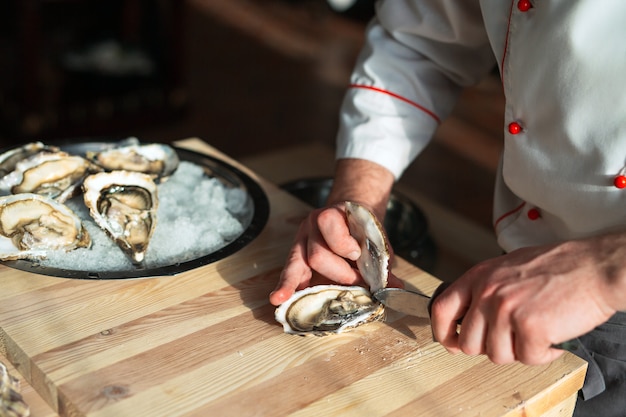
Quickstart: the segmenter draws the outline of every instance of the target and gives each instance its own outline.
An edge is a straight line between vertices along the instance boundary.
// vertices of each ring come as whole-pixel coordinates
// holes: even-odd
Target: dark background
[[[103,138],[136,136],[143,141],[169,142],[196,136],[235,158],[313,142],[333,146],[339,108],[354,60],[362,43],[364,29],[373,7],[370,0],[362,0],[353,8],[341,14],[320,0],[0,0],[3,12],[0,19],[0,148],[35,140],[50,141],[59,139],[74,141]],[[452,117],[442,124],[433,143],[409,169],[402,181],[442,204],[490,228],[491,198],[494,172],[501,144],[503,98],[499,81],[493,76],[464,93]],[[86,57],[106,41],[115,45],[122,51],[107,63],[123,62],[137,52],[152,64],[155,71],[145,74],[129,71],[117,76],[95,69],[77,70],[67,64],[67,56]]]

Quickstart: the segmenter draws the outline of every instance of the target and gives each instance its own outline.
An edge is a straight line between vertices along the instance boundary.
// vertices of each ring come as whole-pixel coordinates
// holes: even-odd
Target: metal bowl
[[[428,224],[425,215],[408,197],[394,190],[390,197],[384,222],[384,226],[395,253],[415,265],[427,271],[432,270],[436,257],[436,248],[434,242],[428,233]],[[318,208],[324,205],[328,197],[333,182],[333,178],[323,177],[321,178],[307,178],[295,180],[281,185],[282,189],[314,207]]]

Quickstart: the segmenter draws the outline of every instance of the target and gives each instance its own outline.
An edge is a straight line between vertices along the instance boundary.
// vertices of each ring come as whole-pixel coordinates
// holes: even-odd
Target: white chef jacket
[[[377,6],[377,16],[368,27],[366,42],[351,79],[351,86],[343,103],[337,145],[337,158],[363,158],[385,166],[398,178],[429,141],[438,125],[451,112],[461,88],[478,83],[496,64],[500,70],[506,101],[503,135],[504,148],[497,176],[494,203],[494,225],[500,244],[506,252],[521,247],[584,237],[603,232],[626,230],[626,189],[615,188],[613,180],[626,166],[626,0],[382,0]],[[513,122],[519,131],[512,135],[508,127]]]

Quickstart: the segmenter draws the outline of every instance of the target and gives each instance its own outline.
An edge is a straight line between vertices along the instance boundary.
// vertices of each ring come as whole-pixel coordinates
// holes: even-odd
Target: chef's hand
[[[270,302],[275,305],[279,305],[286,301],[296,290],[308,287],[315,272],[332,282],[344,285],[364,284],[354,262],[360,255],[360,245],[349,233],[344,202],[349,201],[358,202],[371,210],[379,220],[383,219],[394,178],[391,172],[381,166],[369,161],[357,159],[342,159],[337,162],[333,186],[328,199],[328,207],[312,211],[300,226],[275,290],[270,295]],[[389,286],[401,286],[401,282],[396,277],[390,276]]]
[[[485,354],[494,362],[500,364],[518,361],[527,364],[542,364],[551,362],[564,352],[551,346],[585,334],[606,321],[617,311],[626,309],[626,234],[615,234],[547,246],[526,248],[480,263],[459,278],[432,303],[433,336],[449,351],[455,353],[461,351],[469,355]],[[463,322],[457,334],[457,321],[461,317]]]
[[[360,245],[350,234],[345,213],[344,204],[339,204],[331,207],[314,210],[301,224],[276,288],[270,295],[270,302],[275,305],[280,305],[290,297],[295,291],[309,286],[315,271],[329,281],[343,285],[365,285],[354,263],[361,253]],[[401,287],[402,283],[398,278],[390,274],[388,286]]]
[[[279,305],[290,297],[297,290],[308,286],[315,270],[335,282],[348,285],[358,282],[359,278],[358,272],[351,267],[347,260],[356,260],[360,254],[360,249],[359,245],[349,232],[346,221],[345,212],[341,206],[333,207],[315,210],[301,223],[276,289],[270,294],[270,302],[275,305]]]

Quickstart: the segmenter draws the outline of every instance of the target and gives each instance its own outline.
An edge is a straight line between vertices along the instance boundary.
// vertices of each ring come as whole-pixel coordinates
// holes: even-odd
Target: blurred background
[[[201,137],[228,152],[243,149],[235,143],[243,138],[248,141],[245,151],[252,152],[278,144],[324,139],[333,140],[337,109],[349,71],[362,38],[362,25],[370,13],[355,13],[357,6],[338,12],[323,0],[235,1],[167,0],[5,0],[8,12],[0,15],[2,35],[1,51],[4,58],[0,71],[1,136],[3,144],[39,139],[98,137],[104,135],[141,135],[144,140],[168,141],[191,136]]]
[[[338,111],[354,60],[363,41],[363,30],[373,11],[372,0],[1,0],[0,32],[0,148],[34,140],[49,141],[60,139],[80,141],[91,138],[136,136],[143,141],[169,142],[197,136],[230,156],[239,158],[301,144],[318,143],[333,147]],[[422,193],[490,228],[491,198],[494,173],[501,145],[503,99],[499,79],[494,75],[464,93],[452,117],[442,124],[433,143],[412,165],[402,181]]]

